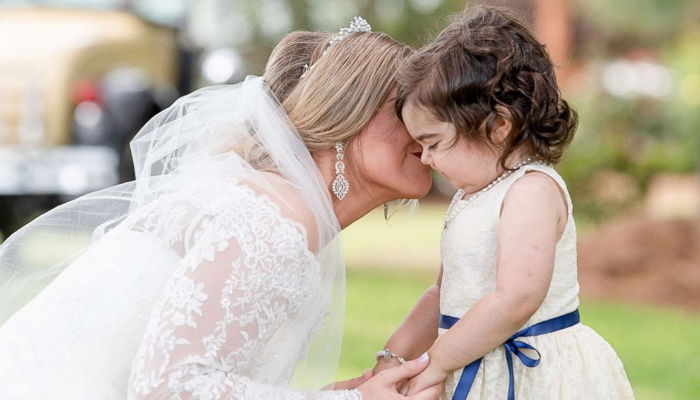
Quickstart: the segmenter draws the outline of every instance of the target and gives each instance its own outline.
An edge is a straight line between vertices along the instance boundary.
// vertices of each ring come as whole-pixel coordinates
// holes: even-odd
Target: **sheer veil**
[[[109,233],[133,216],[142,213],[164,196],[217,179],[235,184],[243,179],[253,182],[277,202],[288,201],[288,194],[280,192],[276,183],[281,179],[287,187],[292,187],[298,198],[313,215],[317,248],[312,249],[321,265],[321,289],[316,300],[307,307],[326,307],[323,326],[311,340],[307,337],[297,339],[310,341],[308,349],[300,354],[282,354],[286,357],[304,358],[295,371],[294,387],[316,389],[334,380],[340,351],[345,293],[345,276],[339,236],[340,227],[333,211],[330,195],[315,163],[275,97],[261,77],[248,77],[244,82],[234,85],[206,87],[182,98],[148,122],[132,140],[131,147],[136,177],[134,181],[89,194],[60,206],[35,219],[6,240],[0,247],[0,328],[16,313],[30,303],[79,257],[101,242],[110,238]],[[165,232],[173,228],[166,219],[163,226],[152,228],[151,232]],[[300,319],[319,310],[299,311]]]

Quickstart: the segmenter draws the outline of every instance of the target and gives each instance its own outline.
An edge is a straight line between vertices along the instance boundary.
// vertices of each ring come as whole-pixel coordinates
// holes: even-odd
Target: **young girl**
[[[437,283],[427,290],[380,354],[375,372],[427,351],[431,362],[426,369],[403,386],[407,395],[445,380],[444,399],[630,399],[634,396],[622,365],[611,346],[594,331],[580,323],[576,257],[576,234],[571,201],[564,181],[553,168],[575,132],[577,115],[560,96],[551,61],[543,47],[519,21],[500,9],[481,7],[469,9],[440,34],[434,43],[419,51],[402,71],[397,107],[412,137],[423,146],[422,161],[445,176],[459,189],[448,208],[442,239],[442,268]]]

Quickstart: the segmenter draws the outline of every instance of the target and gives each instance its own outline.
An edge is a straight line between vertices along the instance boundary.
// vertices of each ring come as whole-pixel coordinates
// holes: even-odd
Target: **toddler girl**
[[[444,399],[616,399],[634,398],[622,364],[611,346],[593,330],[580,323],[576,257],[576,230],[572,214],[572,203],[564,181],[552,166],[558,162],[575,131],[577,115],[560,96],[552,64],[545,49],[517,19],[496,8],[480,7],[468,10],[443,31],[434,42],[415,54],[401,73],[397,107],[412,137],[423,146],[422,161],[449,179],[458,190],[447,211],[441,245],[442,267],[437,283],[428,289],[382,352],[375,371],[385,368],[400,358],[414,358],[427,350],[430,357],[430,366],[403,386],[406,395],[445,381]]]

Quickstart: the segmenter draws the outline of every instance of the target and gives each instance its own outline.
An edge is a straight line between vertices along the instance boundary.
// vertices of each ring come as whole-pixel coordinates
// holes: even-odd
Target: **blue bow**
[[[509,375],[508,400],[515,400],[514,387],[513,354],[527,367],[535,367],[539,365],[541,356],[538,350],[532,346],[524,342],[516,339],[523,337],[528,337],[540,335],[553,332],[570,327],[580,322],[579,310],[576,310],[570,313],[548,320],[535,324],[516,333],[507,340],[503,345],[505,349],[505,354]],[[465,367],[456,387],[452,400],[466,400],[477,373],[479,369],[483,358],[480,358]],[[440,328],[449,329],[460,320],[458,318],[441,314],[440,319]],[[531,358],[522,352],[523,349],[531,350],[537,353],[537,358]]]

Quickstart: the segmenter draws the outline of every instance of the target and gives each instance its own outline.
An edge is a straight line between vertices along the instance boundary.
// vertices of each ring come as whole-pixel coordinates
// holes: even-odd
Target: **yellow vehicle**
[[[184,28],[192,13],[186,0],[153,1],[87,0],[0,1],[0,228],[6,234],[16,227],[16,218],[59,203],[64,200],[130,179],[133,173],[128,151],[128,141],[150,117],[193,88],[193,82],[201,82],[200,67],[206,47],[192,45]],[[232,49],[217,52],[219,64],[228,62],[231,67],[215,70],[218,83],[236,80],[243,76],[240,60]]]

